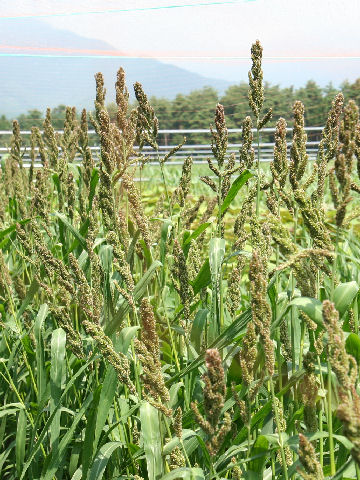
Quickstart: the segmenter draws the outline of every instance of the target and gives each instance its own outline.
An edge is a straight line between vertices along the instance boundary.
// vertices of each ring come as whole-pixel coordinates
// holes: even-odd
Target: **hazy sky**
[[[195,56],[248,56],[251,43],[258,37],[264,45],[264,57],[318,57],[350,56],[359,58],[345,59],[273,59],[264,62],[265,78],[274,83],[299,85],[309,78],[313,78],[323,85],[331,81],[337,84],[346,78],[353,80],[360,76],[360,0],[354,0],[234,0],[231,4],[194,6],[113,13],[45,17],[41,19],[55,27],[70,30],[84,36],[105,40],[116,48],[128,54],[162,57]],[[69,12],[73,13],[111,9],[130,9],[216,2],[216,0],[90,0],[83,1],[58,0],[14,0],[1,7],[0,17],[8,16],[54,14]],[[205,75],[234,81],[245,80],[244,76],[249,66],[249,60],[218,60],[163,58],[162,61],[174,64]]]

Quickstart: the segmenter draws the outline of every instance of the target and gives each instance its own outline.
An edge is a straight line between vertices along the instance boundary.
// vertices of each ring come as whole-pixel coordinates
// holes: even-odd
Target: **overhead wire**
[[[35,18],[69,16],[92,15],[104,14],[125,13],[152,11],[170,9],[188,8],[208,6],[229,5],[233,5],[237,3],[250,3],[256,0],[224,0],[222,1],[212,1],[183,4],[159,5],[155,5],[148,7],[136,7],[100,10],[88,11],[64,12],[52,13],[12,15],[0,15],[0,19]]]

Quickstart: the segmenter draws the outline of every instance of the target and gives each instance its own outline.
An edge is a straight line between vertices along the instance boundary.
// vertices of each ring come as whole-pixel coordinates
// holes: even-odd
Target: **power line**
[[[177,4],[160,6],[144,7],[139,7],[116,9],[112,9],[91,11],[87,11],[69,12],[36,14],[22,15],[4,16],[0,16],[0,19],[36,18],[47,17],[72,16],[103,14],[123,13],[136,12],[153,11],[157,10],[172,9],[186,8],[208,6],[229,5],[239,3],[248,3],[256,1],[254,0],[226,0],[224,1],[219,1],[184,4]]]

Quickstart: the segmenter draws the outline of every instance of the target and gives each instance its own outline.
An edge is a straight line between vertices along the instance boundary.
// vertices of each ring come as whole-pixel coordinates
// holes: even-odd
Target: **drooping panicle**
[[[346,352],[344,333],[339,318],[339,314],[332,302],[328,300],[323,300],[323,320],[328,336],[328,355],[332,368],[336,375],[341,388],[345,392],[350,392],[357,378],[357,365],[355,359]]]
[[[138,190],[132,178],[128,175],[124,174],[122,178],[122,183],[127,193],[132,213],[136,221],[137,226],[141,233],[145,243],[149,248],[151,244],[151,239],[149,226],[148,219],[144,211],[141,201],[140,195]]]
[[[210,349],[206,351],[205,359],[206,371],[202,378],[205,384],[203,391],[204,401],[204,415],[201,414],[195,401],[191,405],[195,415],[195,419],[198,424],[207,435],[208,439],[206,445],[211,456],[215,456],[222,444],[226,435],[231,427],[231,419],[228,412],[225,413],[223,423],[220,424],[221,411],[224,405],[226,389],[225,375],[220,354],[217,349]]]
[[[304,470],[298,467],[298,472],[304,480],[323,480],[324,478],[323,470],[319,462],[316,457],[316,454],[314,446],[311,443],[303,434],[299,434],[299,459],[304,469]]]
[[[321,208],[324,195],[325,182],[328,162],[335,157],[339,143],[339,134],[340,118],[343,108],[344,98],[342,93],[339,93],[332,102],[332,106],[329,113],[325,127],[322,133],[322,137],[319,146],[319,150],[317,162],[318,168],[318,181],[316,193],[317,206]]]
[[[210,129],[212,136],[212,142],[211,146],[213,154],[217,161],[220,168],[221,168],[224,162],[227,149],[228,141],[228,133],[226,125],[224,109],[223,105],[217,104],[215,115],[215,131],[211,125]]]
[[[294,120],[293,135],[293,139],[290,151],[290,160],[289,177],[292,188],[295,190],[299,188],[299,183],[305,172],[308,162],[308,156],[306,150],[307,135],[304,128],[304,113],[305,111],[304,106],[301,101],[296,101],[293,107]]]
[[[167,405],[170,399],[170,395],[165,383],[161,367],[159,338],[156,329],[156,321],[152,307],[148,299],[144,298],[141,303],[140,313],[142,330],[141,331],[141,340],[135,339],[134,343],[136,352],[143,368],[142,378],[144,386],[144,393],[152,404],[166,415],[171,417],[172,411]]]
[[[119,129],[123,131],[123,132],[127,130],[128,123],[126,115],[128,107],[129,93],[125,81],[125,70],[121,67],[117,73],[117,79],[115,84],[116,96],[116,103],[118,107],[117,114],[117,122]]]
[[[88,131],[88,127],[87,114],[86,109],[82,110],[81,118],[79,136],[79,146],[81,154],[83,159],[82,164],[82,177],[85,187],[87,195],[90,188],[90,183],[93,170],[95,164],[91,152],[89,145]]]
[[[11,143],[10,155],[12,162],[12,172],[14,177],[17,168],[23,169],[22,153],[21,149],[22,145],[22,139],[20,133],[20,126],[18,121],[14,119],[13,124]]]
[[[357,171],[359,179],[360,177],[360,124],[359,122],[356,126],[355,132],[354,145],[354,152],[357,162]]]
[[[255,156],[255,152],[253,146],[252,147],[253,142],[252,121],[250,116],[247,116],[244,120],[242,126],[242,145],[240,151],[240,160],[241,170],[242,172],[245,168],[249,169],[253,167],[254,163]]]
[[[179,203],[182,208],[185,204],[186,198],[190,190],[191,178],[191,174],[193,162],[191,155],[184,160],[182,168],[182,172],[180,180],[178,189],[177,190]]]
[[[252,67],[248,74],[249,84],[250,88],[248,94],[249,100],[249,104],[256,118],[258,119],[264,102],[263,72],[262,69],[262,56],[263,48],[257,39],[256,42],[252,45],[251,50]]]
[[[305,374],[303,380],[300,385],[300,391],[302,396],[302,400],[304,404],[304,422],[309,433],[314,433],[318,430],[318,425],[316,407],[316,403],[319,387],[315,373],[315,361],[316,357],[313,352],[307,352],[304,356],[303,363]]]
[[[154,110],[151,106],[141,84],[137,81],[134,85],[134,90],[136,98],[138,102],[137,113],[137,125],[136,130],[137,132],[136,139],[141,149],[146,143],[156,150],[158,149],[157,139],[158,129],[158,120],[154,112]]]
[[[275,362],[274,353],[274,346],[270,337],[271,315],[271,310],[266,298],[267,294],[266,265],[263,257],[259,250],[253,250],[252,258],[250,264],[249,269],[250,291],[251,295],[252,317],[256,330],[256,332],[259,336],[264,349],[265,357],[265,366],[270,376],[274,375],[274,366]]]
[[[287,156],[287,144],[286,140],[287,126],[285,119],[280,118],[276,124],[275,136],[274,157],[273,161],[270,163],[270,167],[272,174],[274,182],[279,190],[283,190],[287,179],[289,167]]]
[[[174,244],[173,250],[174,262],[174,266],[172,270],[174,281],[174,285],[177,290],[180,297],[183,308],[183,316],[185,321],[188,321],[190,317],[190,309],[191,301],[193,296],[191,287],[189,282],[189,278],[188,271],[186,263],[186,259],[180,244],[176,238]]]

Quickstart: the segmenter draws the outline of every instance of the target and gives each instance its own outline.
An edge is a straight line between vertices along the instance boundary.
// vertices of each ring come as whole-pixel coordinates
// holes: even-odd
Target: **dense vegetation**
[[[358,105],[339,93],[334,97],[328,115],[317,122],[325,124],[316,161],[308,161],[303,102],[295,101],[292,107],[293,125],[291,140],[285,119],[264,105],[261,45],[257,41],[251,48],[252,61],[248,90],[249,114],[237,126],[243,127],[239,155],[227,154],[227,122],[222,104],[216,106],[208,173],[195,183],[191,157],[186,159],[180,172],[170,177],[167,167],[173,153],[158,158],[162,182],[155,184],[134,181],[146,167],[145,144],[158,151],[158,119],[140,84],[134,85],[138,106],[129,112],[129,99],[123,70],[119,70],[116,83],[117,110],[114,124],[106,107],[102,74],[96,74],[95,114],[89,116],[101,143],[100,165],[95,164],[88,142],[88,114],[84,110],[79,121],[75,111],[67,107],[63,134],[56,133],[48,110],[41,133],[38,127],[32,129],[30,147],[31,167],[24,169],[19,122],[14,121],[10,153],[1,163],[0,216],[0,390],[3,401],[0,410],[0,478],[5,479],[88,479],[281,479],[360,478],[360,399],[358,385],[360,354],[359,321],[360,242],[359,238],[360,130]],[[276,124],[274,155],[269,169],[264,170],[253,148],[273,117]],[[38,154],[43,167],[34,168]]]

